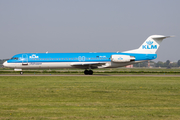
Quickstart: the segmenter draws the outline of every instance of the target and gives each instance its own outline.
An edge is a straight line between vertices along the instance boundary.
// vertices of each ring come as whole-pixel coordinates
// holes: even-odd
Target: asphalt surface
[[[70,74],[66,75],[36,75],[32,74],[28,75],[27,74],[21,75],[5,74],[0,74],[0,76],[85,76],[89,77],[98,76],[113,76],[126,77],[130,77],[128,76],[135,77],[180,77],[180,75],[100,75],[102,74],[96,75],[98,74],[94,75],[68,75]]]

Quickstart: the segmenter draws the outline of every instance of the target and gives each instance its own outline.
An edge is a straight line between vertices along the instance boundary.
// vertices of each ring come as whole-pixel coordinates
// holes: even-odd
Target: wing
[[[71,66],[77,68],[87,69],[92,68],[90,69],[98,68],[98,66],[101,66],[107,64],[103,62],[77,62],[75,63],[71,63]]]

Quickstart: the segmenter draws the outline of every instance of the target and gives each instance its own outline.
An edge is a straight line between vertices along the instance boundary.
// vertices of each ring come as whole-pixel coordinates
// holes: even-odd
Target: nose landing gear
[[[20,75],[23,75],[23,72],[21,70]]]
[[[85,70],[84,73],[86,75],[93,75],[93,71],[91,70]]]

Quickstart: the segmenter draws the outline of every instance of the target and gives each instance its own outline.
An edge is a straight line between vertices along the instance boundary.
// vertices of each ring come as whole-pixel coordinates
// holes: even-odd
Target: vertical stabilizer
[[[139,48],[134,50],[126,51],[123,53],[151,53],[149,54],[153,53],[152,54],[156,53],[157,49],[159,48],[160,44],[161,43],[163,39],[170,37],[172,36],[155,35],[151,35],[153,36],[149,36],[146,40]]]

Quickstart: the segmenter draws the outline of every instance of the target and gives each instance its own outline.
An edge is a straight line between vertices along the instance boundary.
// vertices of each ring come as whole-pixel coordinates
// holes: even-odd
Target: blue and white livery
[[[137,49],[121,52],[116,52],[96,53],[24,53],[18,54],[14,56],[9,60],[3,63],[4,66],[10,68],[14,68],[15,71],[21,71],[20,74],[23,74],[22,69],[41,69],[66,68],[80,68],[85,69],[84,74],[88,75],[86,74],[92,75],[93,73],[92,69],[99,68],[111,68],[122,67],[127,65],[134,64],[139,62],[143,62],[148,60],[152,60],[157,58],[157,56],[156,52],[160,45],[163,39],[170,37],[170,36],[157,35],[153,35],[149,37],[148,37],[146,41]]]

